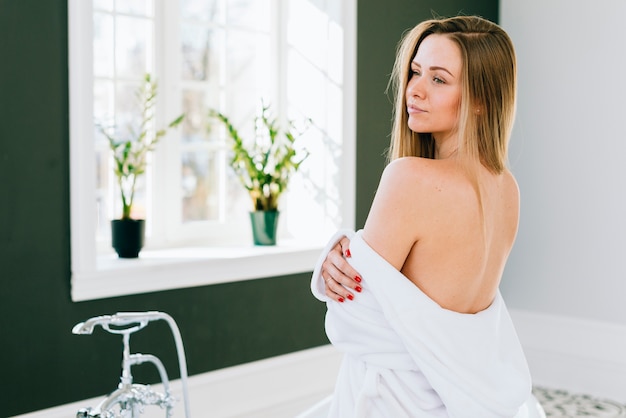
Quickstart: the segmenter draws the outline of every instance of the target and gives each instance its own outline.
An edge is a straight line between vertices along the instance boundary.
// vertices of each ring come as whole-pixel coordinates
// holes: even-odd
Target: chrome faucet
[[[175,340],[179,363],[179,367],[186,418],[190,418],[190,414],[187,389],[187,376],[186,361],[180,332],[174,320],[168,315],[161,312],[152,311],[148,312],[123,312],[112,315],[104,315],[91,318],[74,326],[72,330],[73,334],[91,334],[96,326],[100,326],[109,333],[123,335],[123,348],[122,371],[118,388],[105,397],[96,408],[82,408],[77,413],[76,418],[137,418],[144,412],[145,406],[154,405],[161,406],[166,412],[166,418],[172,418],[172,412],[175,401],[170,392],[168,376],[162,363],[155,355],[136,353],[130,354],[130,335],[144,328],[149,322],[157,320],[165,320],[169,325]],[[133,378],[131,372],[131,366],[151,362],[158,370],[164,391],[161,393],[154,390],[148,385],[133,383]]]

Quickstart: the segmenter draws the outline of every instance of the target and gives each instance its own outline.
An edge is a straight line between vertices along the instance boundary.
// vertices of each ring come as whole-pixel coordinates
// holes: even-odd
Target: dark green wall
[[[309,291],[307,274],[75,303],[70,300],[69,144],[68,137],[67,0],[0,0],[0,353],[3,382],[0,392],[0,417],[11,416],[103,394],[115,387],[119,374],[121,348],[119,338],[100,331],[90,336],[73,336],[70,331],[74,324],[91,316],[122,311],[160,310],[171,314],[179,324],[186,349],[189,373],[195,374],[328,343],[322,330],[324,306],[313,299]],[[390,105],[384,93],[397,41],[404,30],[431,16],[431,8],[440,15],[477,14],[496,20],[498,11],[497,0],[469,1],[456,0],[436,1],[369,0],[359,2],[358,8],[357,149],[357,227],[362,225],[384,164],[383,153],[388,143]],[[153,353],[162,359],[174,379],[178,375],[174,346],[165,324],[158,322],[132,337],[133,351]],[[136,377],[157,380],[150,370],[138,369]]]

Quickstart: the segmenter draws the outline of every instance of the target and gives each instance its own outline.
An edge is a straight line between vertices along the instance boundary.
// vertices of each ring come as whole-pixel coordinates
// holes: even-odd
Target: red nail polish
[[[339,300],[339,302],[343,303],[344,302],[344,298],[340,297]]]
[[[359,277],[361,276],[356,276],[354,280],[359,283],[363,280]]]
[[[351,257],[351,253],[349,249],[346,249],[345,253],[345,257],[347,258]]]
[[[359,286],[358,285],[355,289],[357,292],[361,292],[362,290],[363,289]]]
[[[347,294],[347,298],[350,300],[353,300],[354,298],[354,296],[350,294],[348,296]]]

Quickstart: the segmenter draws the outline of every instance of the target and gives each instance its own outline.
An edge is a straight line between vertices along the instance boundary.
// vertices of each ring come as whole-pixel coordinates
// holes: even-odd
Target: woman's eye
[[[445,80],[444,80],[439,77],[435,76],[434,78],[433,76],[433,81],[438,84],[445,84]]]
[[[418,76],[420,75],[420,71],[418,70],[410,70],[410,75],[413,76]]]

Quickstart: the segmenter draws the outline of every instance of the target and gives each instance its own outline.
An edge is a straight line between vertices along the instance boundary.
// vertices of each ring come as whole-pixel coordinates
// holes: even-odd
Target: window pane
[[[249,222],[249,212],[254,210],[253,204],[251,198],[230,166],[227,166],[225,172],[226,179],[225,184],[225,195],[222,201],[224,206],[224,212],[226,220],[235,220],[238,222]],[[227,161],[231,161],[228,157]]]
[[[327,52],[328,46],[327,42],[328,36],[328,17],[325,11],[319,8],[319,2],[315,2],[308,0],[291,0],[289,3],[288,36],[288,43],[314,65],[322,68],[326,67]]]
[[[227,24],[238,27],[242,27],[265,31],[269,30],[271,17],[270,0],[228,0],[227,11]]]
[[[182,154],[182,166],[181,189],[183,213],[182,216],[184,222],[204,220],[218,220],[220,213],[220,179],[218,170],[219,164],[219,156],[214,153],[205,151],[203,152],[187,152]]]
[[[116,86],[115,103],[115,122],[117,135],[124,139],[135,138],[140,131],[141,127],[141,109],[136,94],[139,85],[132,83],[120,83]]]
[[[98,10],[113,11],[114,0],[93,0],[93,6],[94,10]]]
[[[204,101],[205,95],[202,91],[184,90],[183,93],[183,111],[185,114],[185,118],[182,125],[182,133],[181,138],[184,143],[202,142],[206,138],[205,119],[206,119]]]
[[[209,81],[215,84],[219,83],[220,65],[220,33],[223,31],[218,31],[200,26],[187,24],[182,26],[181,34],[183,62],[182,65],[182,78],[185,80]]]
[[[216,138],[216,135],[209,135],[207,126],[208,120],[207,114],[209,107],[216,108],[218,97],[217,93],[210,95],[211,89],[207,95],[203,89],[194,90],[186,89],[182,91],[183,99],[183,110],[185,117],[182,124],[181,137],[183,143],[197,143]]]
[[[133,14],[151,17],[153,14],[153,0],[116,0],[116,8],[118,12],[123,13]]]
[[[115,123],[114,114],[114,83],[109,80],[96,80],[94,83],[94,118],[96,123],[105,127],[111,126]]]
[[[248,222],[248,212],[252,210],[252,203],[247,193],[230,167],[225,165],[225,157],[224,152],[196,151],[182,154],[182,178],[181,187],[183,214],[183,222],[204,221],[227,221]]]
[[[114,53],[113,38],[114,30],[114,21],[111,15],[102,13],[94,13],[94,21],[93,58],[94,56],[93,68],[95,76],[109,77],[113,77]]]
[[[329,105],[327,93],[328,91],[328,81],[323,71],[309,61],[298,52],[290,50],[288,56],[288,73],[287,88],[289,104],[300,110],[303,114],[312,119],[315,124],[319,126],[326,126],[326,112]]]
[[[220,1],[216,0],[181,0],[181,15],[183,19],[190,20],[208,22],[216,22],[220,21],[220,14],[221,10],[219,6]]]
[[[328,75],[330,79],[339,84],[343,84],[343,59],[344,53],[343,49],[344,41],[344,32],[341,26],[333,22],[332,21],[329,27],[328,52]]]
[[[116,70],[119,77],[136,77],[141,75],[146,72],[151,72],[152,64],[152,26],[151,21],[144,19],[121,16],[116,17],[116,49],[115,53],[116,61]]]
[[[341,88],[332,83],[328,83],[329,86],[326,110],[327,120],[326,131],[330,138],[337,142],[337,146],[341,144],[341,139],[343,135],[343,126],[344,122],[343,113],[343,92]]]
[[[273,87],[273,80],[274,68],[270,59],[270,44],[269,37],[242,31],[229,31],[226,47],[226,94],[227,102],[225,110],[234,122],[243,122],[247,125],[253,126],[252,120],[262,99],[269,103],[272,98],[271,92]]]

